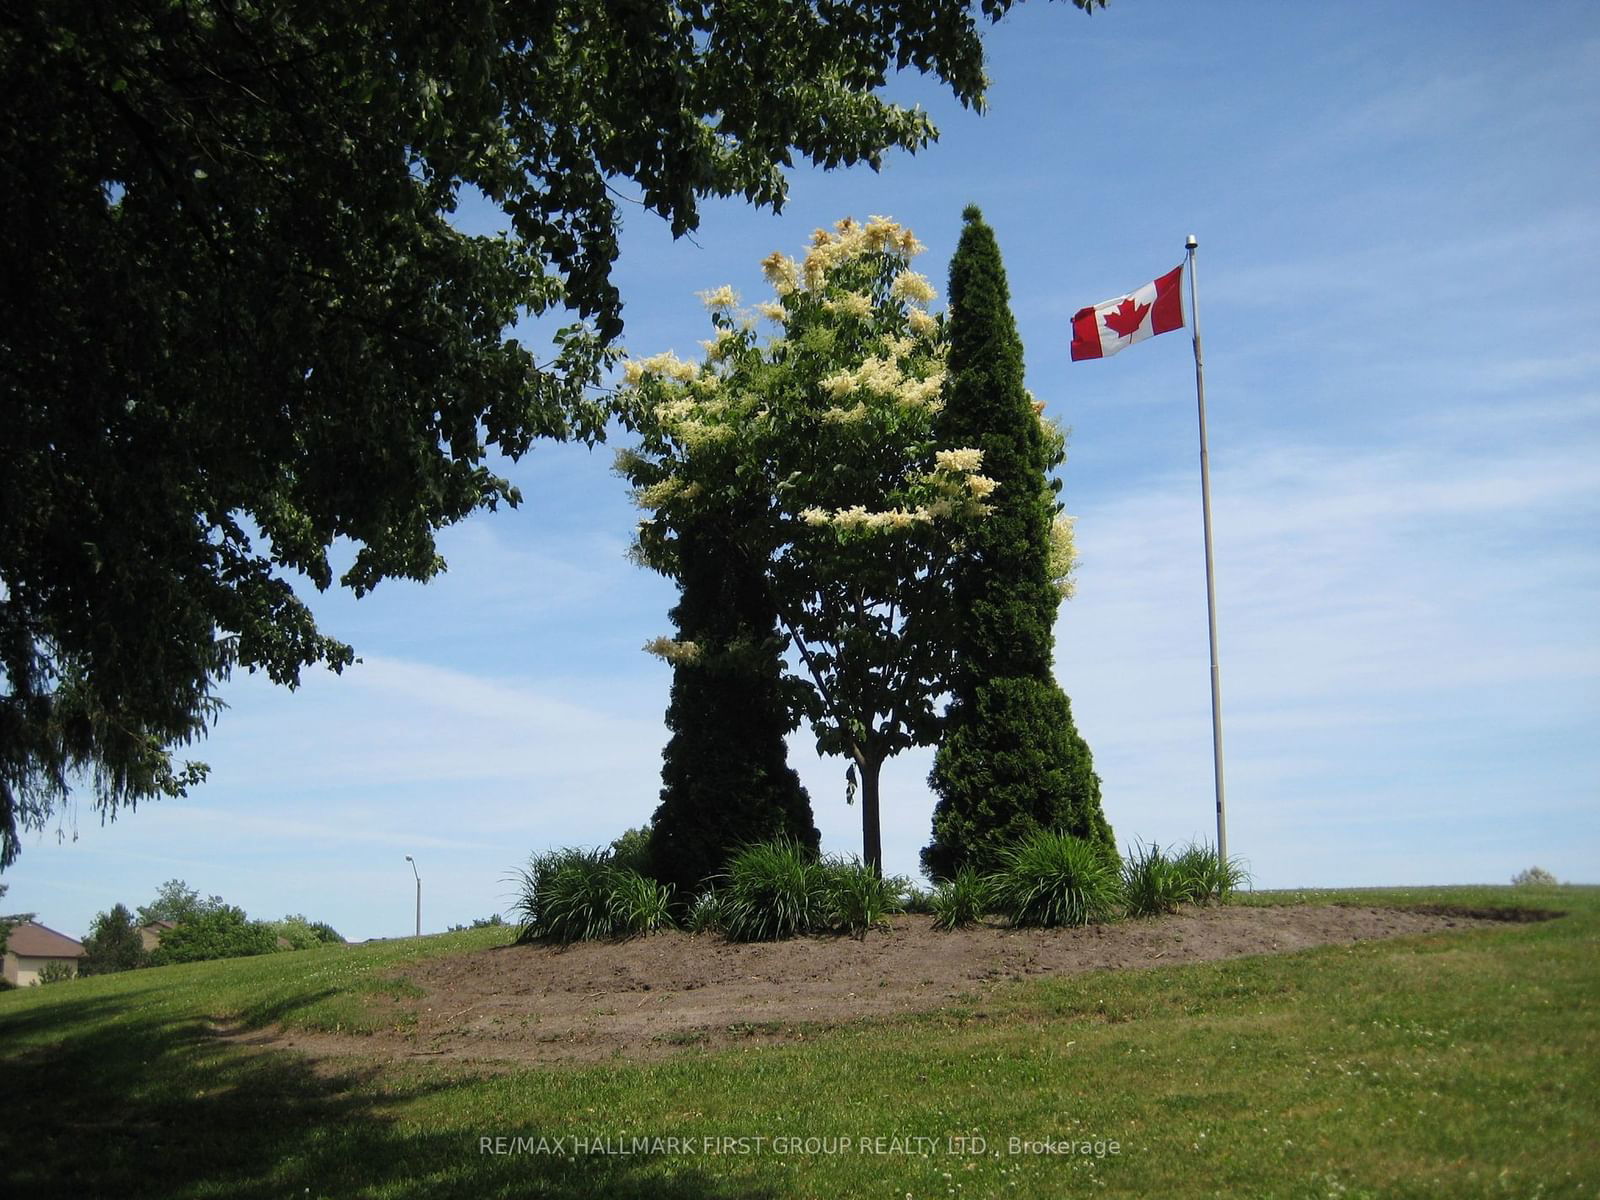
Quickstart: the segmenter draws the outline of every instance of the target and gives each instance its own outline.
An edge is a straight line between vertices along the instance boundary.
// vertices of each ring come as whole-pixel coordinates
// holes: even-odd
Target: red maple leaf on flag
[[[1135,304],[1130,296],[1123,299],[1117,309],[1105,313],[1103,319],[1107,328],[1120,337],[1129,337],[1138,330],[1150,308],[1148,304]]]

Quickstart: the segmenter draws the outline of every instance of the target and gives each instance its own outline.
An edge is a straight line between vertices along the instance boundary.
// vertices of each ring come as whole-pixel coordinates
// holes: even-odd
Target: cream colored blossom
[[[669,427],[675,423],[688,419],[697,411],[697,405],[691,397],[679,396],[662,402],[654,406],[653,415],[659,424]]]
[[[861,293],[849,292],[827,301],[827,307],[832,311],[863,320],[869,319],[872,314],[872,305],[869,297]]]
[[[849,508],[836,511],[832,518],[833,523],[840,528],[859,528],[867,525],[870,515],[867,509],[860,504]]]
[[[901,228],[896,242],[900,252],[908,257],[915,257],[924,252],[926,248],[914,235],[909,228]]]
[[[638,489],[634,493],[634,502],[638,508],[655,510],[660,508],[674,497],[682,487],[682,481],[675,477],[669,477],[654,484]]]
[[[974,499],[982,500],[991,494],[998,486],[998,481],[985,476],[973,474],[968,476],[966,480],[967,489]]]
[[[757,313],[768,320],[778,323],[783,323],[787,317],[787,312],[781,303],[770,301],[761,301],[754,306]]]
[[[730,425],[722,423],[715,423],[698,420],[689,420],[680,423],[674,431],[674,436],[691,452],[699,451],[718,444],[731,438],[735,432]]]
[[[1060,513],[1054,520],[1050,533],[1048,571],[1052,584],[1062,599],[1069,599],[1075,594],[1075,582],[1074,575],[1077,563],[1077,555],[1075,543],[1075,518]]]
[[[731,286],[726,284],[715,289],[698,293],[699,298],[709,311],[728,310],[736,307],[739,303],[737,294]]]
[[[680,641],[665,637],[657,637],[644,644],[643,650],[675,666],[692,664],[700,659],[702,651],[698,644],[692,641]]]
[[[643,373],[677,379],[683,381],[693,380],[698,375],[698,367],[694,364],[679,360],[674,352],[669,350],[642,360],[638,365]]]
[[[933,333],[937,328],[937,319],[926,311],[920,308],[913,307],[908,310],[907,317],[909,327],[916,335],[924,337]]]
[[[708,360],[715,362],[720,360],[736,345],[736,338],[732,330],[726,329],[719,329],[715,337],[711,339],[702,340],[700,344],[706,353]]]
[[[887,531],[898,531],[909,527],[917,521],[915,513],[899,508],[870,513],[865,523],[868,529]]]
[[[863,233],[863,245],[870,250],[880,252],[887,252],[897,247],[905,230],[889,217],[873,215],[869,219]]]
[[[801,521],[810,526],[822,526],[830,523],[830,515],[827,510],[817,507],[808,507],[798,514]]]
[[[799,268],[794,260],[778,251],[774,252],[761,262],[761,266],[764,276],[780,296],[788,295],[799,287]]]
[[[972,473],[981,469],[983,458],[983,450],[974,448],[961,448],[949,450],[936,451],[936,462],[938,469],[947,471]]]
[[[830,239],[815,244],[807,253],[801,267],[807,288],[814,292],[821,290],[838,256],[836,245]],[[829,238],[826,231],[818,230],[825,240]]]
[[[847,409],[838,407],[830,407],[822,413],[821,418],[824,423],[833,424],[855,424],[865,420],[868,415],[868,411],[864,403],[858,402],[853,406]]]
[[[895,277],[891,287],[891,294],[898,299],[924,303],[933,300],[936,294],[935,290],[927,278],[913,271],[905,270]]]
[[[841,399],[855,389],[857,385],[854,374],[849,371],[841,371],[821,379],[820,386],[835,400]]]
[[[883,393],[894,394],[898,392],[904,377],[898,366],[890,357],[868,356],[853,373],[857,384],[861,388]]]
[[[921,380],[909,379],[902,382],[898,394],[901,402],[913,407],[930,406],[937,401],[941,393],[944,381],[943,372],[936,372]]]
[[[623,381],[628,386],[637,386],[643,379],[645,372],[641,363],[631,359],[623,363]]]

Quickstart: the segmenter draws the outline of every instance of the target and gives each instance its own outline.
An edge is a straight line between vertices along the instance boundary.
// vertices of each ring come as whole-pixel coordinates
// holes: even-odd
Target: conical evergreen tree
[[[956,661],[945,731],[929,781],[937,794],[931,843],[923,852],[923,866],[936,878],[948,877],[965,865],[988,870],[1000,848],[1041,828],[1054,828],[1095,841],[1115,853],[1089,748],[1073,726],[1070,704],[1052,671],[1054,621],[1061,596],[1051,569],[1052,526],[1059,507],[1049,472],[1063,459],[1062,438],[1043,423],[1024,385],[1022,348],[1010,309],[1005,273],[996,239],[976,207],[967,207],[961,240],[950,268],[950,347],[940,433],[942,444],[982,448],[982,473],[999,484],[989,500],[993,510],[969,539],[951,593]]]
[[[745,843],[785,836],[816,850],[820,842],[807,793],[787,761],[786,735],[796,727],[783,687],[775,616],[760,572],[743,569],[731,546],[708,529],[680,537],[676,550],[680,602],[671,612],[679,646],[694,649],[677,657],[666,720],[671,736],[663,754],[663,788],[650,831],[649,866],[656,878],[675,885],[681,900],[695,893],[707,877],[723,869],[733,849]]]

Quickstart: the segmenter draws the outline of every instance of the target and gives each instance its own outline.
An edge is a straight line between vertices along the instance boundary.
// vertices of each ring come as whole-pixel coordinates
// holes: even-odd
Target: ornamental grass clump
[[[1157,843],[1145,845],[1136,842],[1123,861],[1122,882],[1126,912],[1130,917],[1150,917],[1175,912],[1181,905],[1195,899],[1195,889],[1200,885],[1193,873],[1165,854]]]
[[[1248,884],[1250,876],[1241,859],[1235,857],[1222,862],[1215,848],[1204,843],[1191,843],[1171,860],[1185,880],[1191,902],[1202,904],[1225,901],[1238,889]]]
[[[641,936],[672,925],[671,910],[673,887],[650,878],[631,868],[613,868],[611,898],[612,936],[622,937]]]
[[[1095,844],[1061,832],[1046,830],[1033,835],[1001,852],[1001,867],[994,877],[994,908],[1017,926],[1058,927],[1109,921],[1121,914],[1122,894],[1118,857]]]
[[[684,929],[693,934],[701,934],[721,930],[725,924],[723,897],[715,888],[708,888],[696,897],[691,903],[684,920]]]
[[[559,943],[641,935],[670,925],[671,889],[628,868],[617,866],[610,851],[565,848],[534,855],[526,867],[513,876],[519,890],[511,912],[520,925],[518,943],[541,940]]]
[[[862,940],[869,929],[887,926],[887,916],[904,911],[908,881],[902,878],[881,876],[858,859],[825,861],[824,868],[828,887],[830,923]]]
[[[963,867],[952,877],[939,883],[932,895],[931,906],[935,928],[946,931],[967,927],[975,923],[991,910],[994,889],[992,880],[970,867]]]
[[[734,855],[720,883],[722,927],[729,938],[740,941],[765,941],[778,940],[825,929],[830,921],[832,906],[829,870],[810,850],[789,838],[748,845]]]

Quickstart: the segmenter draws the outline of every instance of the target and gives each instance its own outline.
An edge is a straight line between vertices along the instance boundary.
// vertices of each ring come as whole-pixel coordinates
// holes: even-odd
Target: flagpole
[[[1215,594],[1211,505],[1202,347],[1195,270],[1196,237],[1191,234],[1186,239],[1187,262],[1197,393],[1208,617],[1217,835],[1217,852],[1220,864],[1225,867],[1228,860],[1227,853],[1220,680]]]

